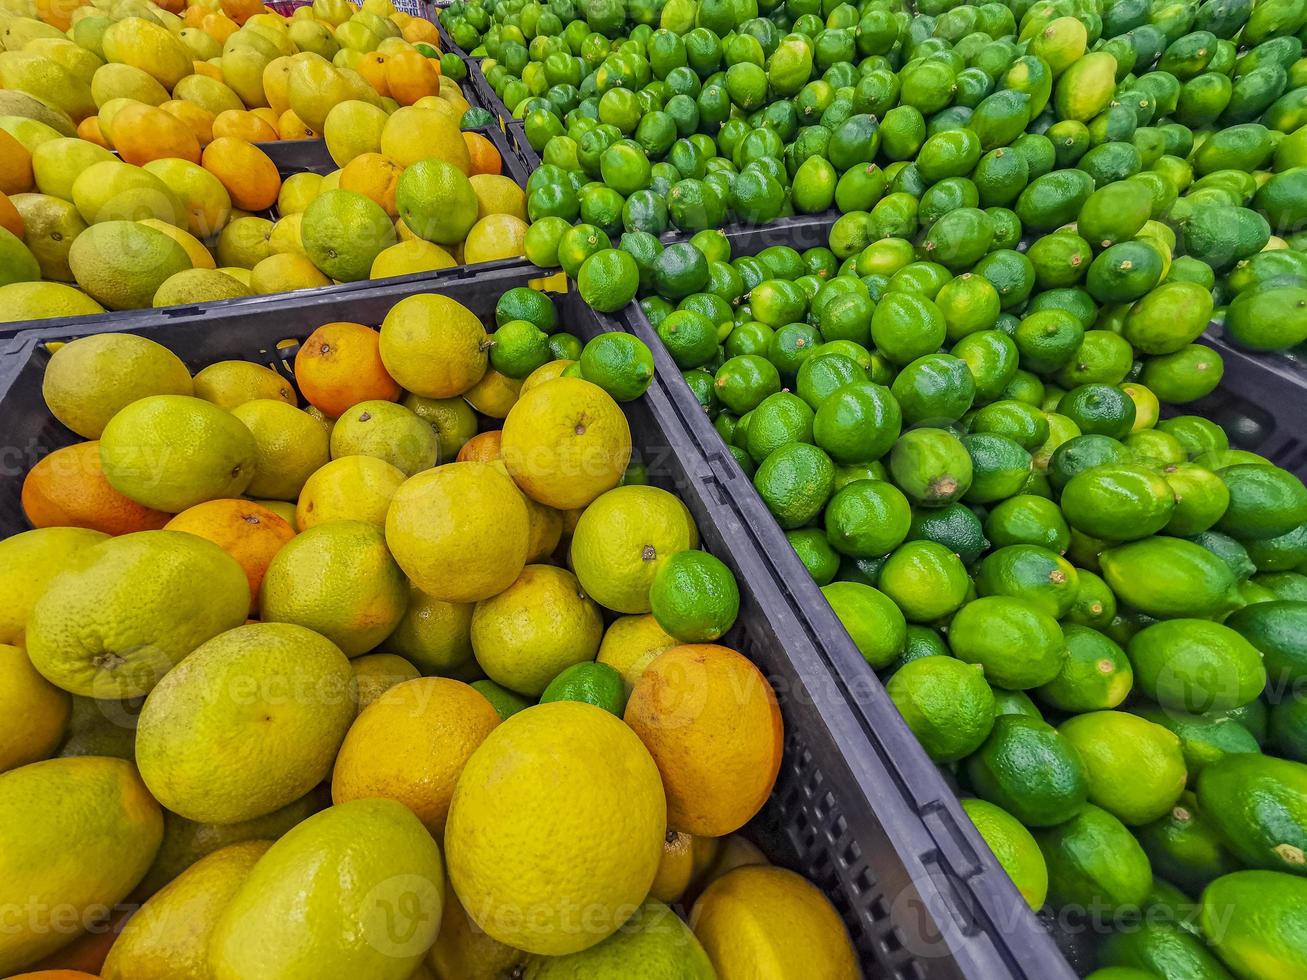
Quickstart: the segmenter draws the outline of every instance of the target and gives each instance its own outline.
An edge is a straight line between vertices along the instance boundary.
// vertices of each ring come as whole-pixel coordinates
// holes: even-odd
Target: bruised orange
[[[399,397],[402,389],[386,370],[379,354],[380,334],[372,328],[358,323],[339,321],[320,326],[305,340],[295,357],[295,375],[301,392],[310,403],[330,418],[337,418],[352,406],[368,400],[393,401]]]

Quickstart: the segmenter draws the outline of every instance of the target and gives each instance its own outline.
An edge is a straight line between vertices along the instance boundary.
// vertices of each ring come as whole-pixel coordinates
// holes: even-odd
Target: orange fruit
[[[409,807],[438,840],[443,833],[455,785],[469,757],[501,720],[497,711],[481,693],[464,682],[442,677],[421,677],[397,684],[362,711],[348,731],[335,762],[332,780],[332,803],[369,798],[391,798]],[[393,751],[397,743],[405,746],[402,752]]]
[[[213,137],[232,137],[252,143],[276,141],[278,137],[276,128],[252,112],[244,110],[229,109],[221,112],[214,118],[212,125]]]
[[[25,228],[23,219],[16,207],[5,193],[0,192],[0,226],[19,238],[23,238]]]
[[[204,16],[199,26],[203,32],[207,33],[221,44],[225,42],[230,35],[239,29],[239,25],[232,19],[221,12],[212,12]]]
[[[119,110],[113,119],[114,145],[124,161],[139,166],[151,161],[164,158],[177,158],[199,163],[201,159],[200,143],[191,127],[175,116],[159,108],[141,103],[131,103]]]
[[[112,145],[104,135],[99,123],[98,116],[89,116],[78,124],[76,132],[79,138],[96,144],[108,149],[113,149]],[[3,157],[3,151],[0,149],[0,157]]]
[[[40,980],[84,980],[87,976],[98,977],[111,947],[134,912],[134,906],[88,922],[88,930],[55,952],[31,965],[32,973],[19,975],[30,980],[34,977]]]
[[[72,12],[82,4],[77,0],[37,0],[37,14],[41,20],[62,31],[66,31],[70,28]]]
[[[356,71],[382,96],[390,96],[390,90],[388,86],[386,64],[387,60],[386,56],[375,50],[364,54],[356,67]]]
[[[421,98],[430,95],[438,95],[440,90],[440,71],[438,65],[415,50],[400,50],[386,59],[384,67],[388,94],[402,105],[411,105]]]
[[[475,436],[462,446],[457,456],[457,462],[492,462],[501,458],[501,444],[502,434],[501,430],[491,430]]]
[[[396,197],[396,186],[403,169],[381,154],[369,152],[361,154],[350,161],[340,172],[339,188],[360,193],[377,203],[392,219],[397,216]]]
[[[21,503],[30,523],[35,527],[68,526],[89,528],[113,535],[163,528],[171,515],[144,506],[128,498],[112,487],[102,473],[98,441],[88,441],[56,450],[39,461],[27,474],[21,492]]]
[[[221,0],[221,10],[237,24],[242,24],[249,18],[264,11],[264,7],[260,0]]]
[[[276,203],[281,183],[280,175],[274,163],[262,150],[247,141],[231,137],[217,137],[203,150],[202,165],[219,179],[227,189],[234,205],[246,211],[263,211]]]
[[[275,130],[279,120],[280,113],[277,111],[267,106],[253,108],[248,111],[266,123]]]
[[[259,589],[268,566],[280,548],[296,534],[289,523],[266,507],[248,500],[232,499],[215,499],[195,505],[180,513],[167,522],[164,529],[187,532],[214,542],[235,559],[245,572],[251,588],[251,614],[257,610]]]
[[[288,140],[312,138],[317,138],[319,134],[312,130],[293,110],[288,109],[279,117],[278,126],[278,135],[281,140]]]
[[[214,134],[213,130],[214,118],[213,114],[197,103],[181,100],[169,100],[158,107],[188,125],[202,148],[212,141]]]
[[[189,7],[188,6],[181,16],[184,27],[200,28],[204,17],[211,13],[211,8],[198,3]]]
[[[337,418],[352,406],[368,400],[396,400],[402,389],[384,368],[379,351],[380,334],[371,327],[351,322],[332,322],[319,327],[305,340],[295,359],[295,376],[304,397],[329,418]]]
[[[435,25],[431,22],[422,18],[412,17],[401,26],[401,36],[412,45],[421,42],[430,44],[440,50],[439,32]]]
[[[782,722],[775,696],[765,677],[749,660],[732,649],[712,644],[691,644],[671,648],[651,662],[635,684],[623,717],[644,743],[657,764],[666,790],[669,829],[700,836],[720,837],[737,830],[756,814],[772,791],[780,766],[783,736]]]
[[[31,155],[24,145],[8,132],[0,129],[0,192],[7,194],[16,194],[30,191],[34,185],[34,177],[31,162]]]
[[[220,67],[209,62],[197,60],[193,62],[193,69],[195,74],[205,76],[221,82],[225,82],[224,76]]]
[[[462,136],[467,146],[471,162],[471,168],[470,175],[483,174],[500,175],[502,171],[502,160],[499,153],[490,140],[478,133],[472,132],[463,132]]]

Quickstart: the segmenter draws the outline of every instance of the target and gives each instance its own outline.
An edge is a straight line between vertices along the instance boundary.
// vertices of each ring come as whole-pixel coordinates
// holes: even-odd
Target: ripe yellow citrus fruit
[[[512,481],[493,463],[456,462],[419,473],[400,487],[392,500],[386,521],[386,540],[397,562],[417,587],[432,597],[450,602],[475,602],[495,595],[512,585],[524,568],[531,535],[527,508]]]
[[[623,613],[643,613],[650,611],[649,590],[654,576],[664,560],[674,553],[698,547],[698,533],[688,509],[675,495],[656,487],[634,485],[615,488],[601,495],[582,512],[573,534],[570,553],[572,566],[585,591],[604,607]]]
[[[429,398],[445,398],[463,394],[479,381],[487,369],[489,341],[482,323],[470,310],[448,297],[432,294],[422,294],[401,300],[386,315],[380,330],[380,355],[386,370],[406,390]]]
[[[820,890],[796,873],[775,867],[751,866],[736,868],[710,885],[694,904],[689,924],[708,954],[719,977],[787,978],[800,976],[814,980],[855,980],[861,975],[852,945],[836,910]]]
[[[411,587],[408,607],[400,623],[383,644],[386,650],[396,653],[417,666],[425,673],[467,679],[466,674],[476,674],[471,639],[471,626],[474,604],[446,602],[427,595],[415,587]]]
[[[620,617],[612,622],[605,633],[595,660],[612,667],[622,675],[625,688],[629,695],[645,668],[664,651],[679,645],[679,641],[665,632],[651,614]]]
[[[526,708],[499,725],[471,756],[456,787],[444,835],[450,878],[464,908],[480,927],[500,942],[535,953],[557,956],[592,947],[620,928],[646,896],[660,863],[665,832],[665,799],[656,766],[631,730],[606,710],[581,702],[562,701]]]
[[[296,508],[296,525],[301,532],[317,525],[340,520],[361,521],[383,529],[391,499],[405,480],[403,472],[385,460],[370,456],[346,456],[327,463],[310,475],[300,492]]]
[[[332,796],[335,803],[374,797],[394,799],[411,809],[438,840],[443,835],[451,797],[467,760],[501,719],[486,697],[463,682],[441,677],[420,677],[392,687],[383,697],[361,712],[347,734],[336,760],[332,780]],[[397,744],[405,746],[402,752],[394,751]]]
[[[477,603],[471,623],[471,641],[479,664],[492,680],[516,692],[538,697],[558,673],[575,664],[594,660],[604,629],[598,607],[585,595],[573,573],[550,565],[527,565],[512,586],[490,598]]]
[[[565,510],[584,506],[619,483],[631,455],[631,436],[626,417],[615,401],[601,388],[580,378],[560,378],[532,390],[514,405],[503,425],[502,448],[503,459],[516,484],[533,499],[552,507]]]
[[[53,753],[63,736],[70,715],[71,699],[67,692],[55,687],[37,671],[22,648],[0,643],[0,772],[47,758]]]

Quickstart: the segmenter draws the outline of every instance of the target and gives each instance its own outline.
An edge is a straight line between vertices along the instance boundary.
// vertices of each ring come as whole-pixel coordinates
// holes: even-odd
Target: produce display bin
[[[732,567],[741,587],[741,612],[735,627],[721,640],[753,658],[777,690],[785,725],[785,752],[775,792],[745,831],[773,861],[805,874],[830,896],[844,918],[868,978],[1070,980],[1072,971],[967,820],[941,775],[921,750],[696,404],[655,337],[658,376],[646,395],[624,407],[651,482],[677,492],[696,518],[704,546]],[[269,365],[293,380],[290,369],[300,340],[321,323],[340,319],[378,324],[395,301],[416,293],[439,291],[488,319],[499,296],[543,272],[523,262],[455,270],[438,280],[415,278],[335,294],[327,291],[264,299],[256,305],[211,307],[181,315],[141,314],[130,329],[174,349],[194,371],[218,359],[242,358]],[[42,455],[76,439],[49,415],[40,392],[50,341],[116,328],[102,321],[77,328],[28,330],[0,345],[0,426],[7,479],[0,490],[0,532],[10,534],[26,528],[19,499],[22,476]],[[584,339],[624,325],[592,313],[575,295],[559,296],[561,324]]]
[[[514,145],[522,157],[531,163],[532,169],[539,167],[542,162],[540,155],[531,145],[526,138],[523,121],[516,119],[510,119],[505,124],[505,130],[510,144]]]
[[[1202,342],[1216,350],[1223,358],[1224,372],[1220,387],[1210,395],[1183,408],[1187,413],[1200,414],[1217,422],[1228,432],[1232,446],[1257,452],[1307,481],[1307,364],[1292,352],[1254,352],[1238,347],[1223,337],[1220,325],[1217,321],[1205,333]]]
[[[485,77],[481,67],[482,59],[469,57],[465,59],[468,65],[469,77],[473,84],[477,97],[483,106],[498,117],[503,125],[507,125],[513,117],[511,109],[507,107]]]

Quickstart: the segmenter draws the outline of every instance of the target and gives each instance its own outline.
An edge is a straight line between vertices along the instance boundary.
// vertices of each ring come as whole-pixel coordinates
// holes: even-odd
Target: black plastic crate
[[[484,107],[496,115],[505,126],[513,117],[511,108],[507,106],[495,91],[486,78],[482,69],[482,59],[475,57],[466,58],[469,71],[469,78],[472,82],[478,98]]]
[[[526,137],[523,122],[518,119],[511,119],[505,122],[506,137],[516,149],[520,156],[530,164],[532,170],[538,168],[542,162],[540,155],[531,145]]]
[[[785,753],[774,794],[746,831],[774,862],[804,873],[829,894],[844,917],[868,977],[1060,980],[1073,976],[1051,942],[1021,905],[1018,894],[965,819],[937,771],[931,766],[868,670],[856,674],[844,660],[860,658],[813,586],[793,555],[769,515],[757,513],[741,474],[696,405],[687,405],[666,354],[658,344],[659,376],[645,397],[624,406],[651,482],[676,491],[694,515],[705,546],[732,567],[741,586],[741,617],[723,641],[750,656],[774,683],[785,723]],[[145,317],[133,330],[174,349],[193,370],[219,359],[242,358],[273,366],[288,376],[300,340],[321,323],[343,319],[376,324],[399,298],[436,289],[488,319],[500,294],[542,273],[533,266],[479,270],[457,281],[392,283],[350,293],[265,300],[257,309],[220,308],[183,317]],[[18,500],[21,477],[42,454],[77,440],[47,412],[40,392],[48,341],[73,335],[33,329],[13,338],[0,353],[0,427],[6,478],[0,491],[0,534],[26,528]],[[585,339],[619,325],[599,318],[573,295],[560,297],[562,323]]]
[[[1291,352],[1258,353],[1245,350],[1224,339],[1219,322],[1214,322],[1203,337],[1203,343],[1215,349],[1223,359],[1224,372],[1220,387],[1210,395],[1182,408],[1187,413],[1200,414],[1220,424],[1227,431],[1232,446],[1257,452],[1307,481],[1307,364]]]

